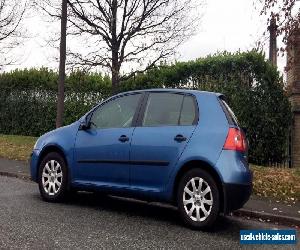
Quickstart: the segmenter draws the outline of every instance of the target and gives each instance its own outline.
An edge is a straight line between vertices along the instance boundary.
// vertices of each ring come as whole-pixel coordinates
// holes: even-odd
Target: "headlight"
[[[38,140],[37,140],[34,145],[33,149],[37,149]]]

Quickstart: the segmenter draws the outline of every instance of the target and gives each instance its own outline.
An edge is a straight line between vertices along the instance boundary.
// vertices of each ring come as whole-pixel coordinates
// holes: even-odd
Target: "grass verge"
[[[273,198],[277,200],[284,201],[292,202],[296,201],[300,201],[300,169],[276,168],[256,166],[251,165],[251,169],[253,172],[253,193],[259,196],[264,197]]]
[[[8,135],[4,135],[0,134],[0,157],[16,160],[22,160],[24,161],[29,159],[30,154],[37,139],[37,137],[25,136]]]

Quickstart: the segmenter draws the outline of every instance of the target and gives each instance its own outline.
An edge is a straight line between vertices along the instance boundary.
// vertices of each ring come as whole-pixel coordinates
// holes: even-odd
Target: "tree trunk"
[[[67,16],[67,0],[62,0],[62,6],[61,25],[61,29],[60,48],[60,52],[59,73],[58,87],[57,106],[56,128],[61,127],[63,124],[64,103],[64,95],[65,75],[65,71],[66,51],[66,36]]]
[[[117,93],[118,91],[120,78],[119,75],[120,68],[119,63],[119,47],[117,37],[117,12],[118,4],[117,0],[113,0],[111,8],[112,12],[111,30],[112,38],[112,66],[111,70],[112,78],[112,90],[113,94]]]
[[[118,67],[117,65],[111,64],[113,65],[112,68],[112,78],[111,76],[112,82],[112,93],[115,94],[118,92],[120,78],[119,75],[119,70],[117,69]]]

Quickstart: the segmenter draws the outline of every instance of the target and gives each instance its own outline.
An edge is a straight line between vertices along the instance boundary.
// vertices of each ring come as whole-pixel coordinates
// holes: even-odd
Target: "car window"
[[[134,94],[120,97],[109,102],[101,106],[96,110],[94,112],[91,118],[91,126],[95,128],[118,128],[131,127],[133,119],[136,109],[138,105],[141,94]]]
[[[149,95],[142,125],[145,126],[151,126],[174,125],[178,125],[179,121],[182,102],[184,96],[179,94],[167,93],[150,93]]]
[[[183,102],[181,114],[180,119],[180,125],[193,125],[195,121],[196,117],[196,109],[194,99],[192,96],[185,96]]]

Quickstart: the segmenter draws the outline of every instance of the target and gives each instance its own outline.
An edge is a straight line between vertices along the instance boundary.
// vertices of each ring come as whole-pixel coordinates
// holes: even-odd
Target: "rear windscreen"
[[[220,98],[220,102],[224,112],[230,125],[238,126],[238,121],[235,115],[229,106],[223,98]]]

